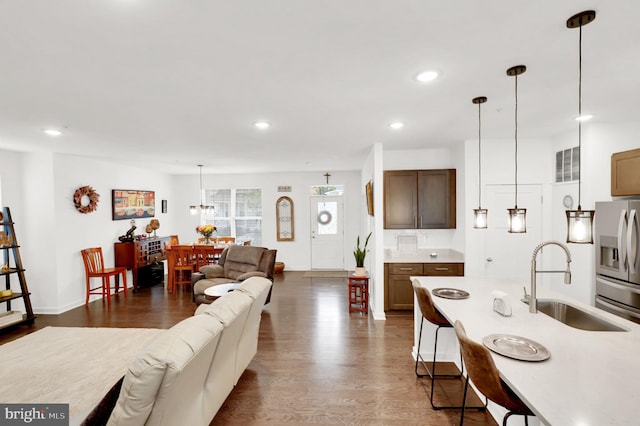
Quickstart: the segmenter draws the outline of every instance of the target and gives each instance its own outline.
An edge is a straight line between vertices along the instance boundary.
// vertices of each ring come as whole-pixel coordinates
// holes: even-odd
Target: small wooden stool
[[[369,276],[355,276],[351,272],[348,277],[349,305],[349,313],[354,312],[359,312],[368,313],[368,290]]]

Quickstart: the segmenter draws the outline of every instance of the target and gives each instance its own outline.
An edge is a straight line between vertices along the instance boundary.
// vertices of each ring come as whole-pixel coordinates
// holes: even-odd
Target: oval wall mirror
[[[293,201],[288,197],[284,196],[279,198],[276,203],[277,236],[277,241],[294,241],[294,208]]]

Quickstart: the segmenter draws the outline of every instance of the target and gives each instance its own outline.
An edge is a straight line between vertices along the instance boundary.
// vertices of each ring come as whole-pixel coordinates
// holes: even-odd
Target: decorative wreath
[[[326,225],[330,223],[332,219],[332,216],[330,212],[326,210],[322,210],[318,215],[317,220],[321,225]]]
[[[79,188],[75,191],[73,198],[74,203],[75,207],[80,213],[87,214],[96,211],[100,196],[91,186],[87,185]],[[85,196],[88,197],[88,204],[83,206],[83,199]]]

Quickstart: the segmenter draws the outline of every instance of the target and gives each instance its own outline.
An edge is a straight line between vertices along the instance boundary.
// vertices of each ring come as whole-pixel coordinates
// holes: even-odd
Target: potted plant
[[[356,261],[356,267],[354,273],[355,276],[366,276],[366,269],[364,266],[364,261],[366,256],[366,252],[369,239],[372,233],[370,232],[367,237],[365,241],[364,246],[361,250],[360,245],[360,238],[358,235],[356,248],[353,253]]]

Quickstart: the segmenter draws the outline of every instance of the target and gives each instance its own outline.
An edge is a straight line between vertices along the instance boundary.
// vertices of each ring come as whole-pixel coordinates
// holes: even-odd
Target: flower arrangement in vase
[[[217,229],[214,225],[210,224],[205,224],[207,225],[201,225],[195,228],[195,230],[205,238],[205,244],[209,244],[211,243],[210,239],[212,235]]]
[[[356,248],[353,253],[356,261],[356,267],[354,273],[355,276],[366,276],[366,269],[364,266],[364,262],[366,255],[367,245],[372,233],[370,232],[367,237],[365,241],[364,246],[361,250],[360,245],[360,238],[358,235]]]

